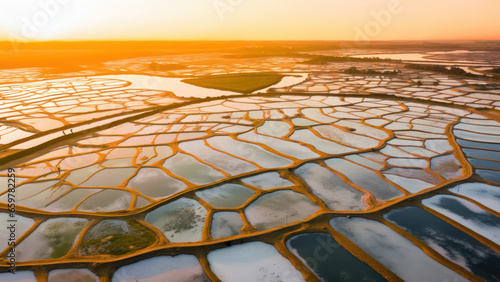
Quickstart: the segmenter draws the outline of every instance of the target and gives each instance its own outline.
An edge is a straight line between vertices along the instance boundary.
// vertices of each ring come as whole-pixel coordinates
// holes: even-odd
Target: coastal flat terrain
[[[1,242],[15,241],[15,250],[5,247],[1,252],[0,280],[19,279],[26,281],[64,281],[75,276],[90,281],[243,281],[250,278],[260,281],[358,281],[363,280],[494,281],[500,279],[500,131],[500,41],[383,41],[366,44],[346,41],[206,42],[80,42],[0,43],[0,177],[4,184],[0,196],[0,217],[5,226],[15,217],[15,235],[1,233]],[[15,256],[16,274],[7,273]]]

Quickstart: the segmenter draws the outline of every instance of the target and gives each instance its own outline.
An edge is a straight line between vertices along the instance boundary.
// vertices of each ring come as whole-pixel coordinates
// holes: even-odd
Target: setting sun
[[[371,33],[368,40],[500,39],[500,30],[497,15],[491,11],[500,11],[500,1],[491,0],[469,1],[463,0],[425,1],[397,0],[362,0],[348,1],[316,0],[312,1],[294,0],[195,0],[175,1],[153,0],[142,1],[138,0],[22,0],[18,1],[3,1],[0,5],[0,38],[4,40],[36,41],[59,40],[355,40],[360,30]],[[379,27],[369,26],[378,23]]]

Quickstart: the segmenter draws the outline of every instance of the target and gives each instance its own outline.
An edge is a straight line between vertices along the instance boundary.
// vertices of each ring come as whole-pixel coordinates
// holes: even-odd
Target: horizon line
[[[232,40],[220,39],[182,39],[184,40],[176,39],[152,40],[118,39],[110,39],[108,40],[37,40],[27,41],[5,40],[0,40],[0,43],[16,43],[20,44],[43,43],[68,43],[91,42],[360,42],[360,40],[346,39],[284,39],[275,40],[263,39],[236,39]],[[496,39],[385,39],[361,40],[361,42],[369,43],[374,42],[427,42],[444,41],[449,42],[472,41],[500,41],[500,38]]]

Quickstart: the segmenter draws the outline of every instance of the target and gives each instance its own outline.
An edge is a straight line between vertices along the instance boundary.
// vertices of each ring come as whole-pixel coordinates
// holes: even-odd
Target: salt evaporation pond
[[[61,114],[46,103],[48,109],[72,126],[72,122],[90,122],[73,127],[75,132],[93,132],[52,149],[16,168],[19,173],[17,198],[21,213],[18,217],[18,258],[20,263],[41,266],[19,271],[18,281],[34,281],[36,275],[53,282],[79,277],[92,281],[106,280],[117,281],[204,281],[219,279],[225,281],[306,281],[311,279],[354,281],[381,281],[385,280],[434,281],[498,280],[498,219],[499,193],[498,176],[500,123],[463,109],[424,103],[322,94],[330,74],[318,72],[296,87],[316,94],[255,94],[236,97],[233,92],[202,88],[182,83],[180,78],[164,78],[136,75],[90,76],[85,80],[74,78],[74,89],[85,89],[61,104]],[[386,78],[379,90],[395,93],[416,91],[424,97],[441,94],[450,95],[466,92],[459,82],[443,76],[432,76],[441,81],[442,91],[413,85],[390,88],[392,81]],[[154,96],[150,90],[171,91],[180,97],[208,97],[231,95],[235,97],[188,104],[161,112],[148,112],[148,108],[187,100]],[[141,116],[124,115],[125,120],[115,126],[102,128],[108,114],[118,115],[126,109],[140,110]],[[67,129],[12,146],[19,150],[69,134]],[[127,107],[113,109],[107,101],[92,100],[92,87],[112,96]],[[72,89],[69,78],[59,82],[29,84],[38,91],[53,87]],[[283,92],[292,84],[303,81],[307,76],[300,74],[296,77],[288,76],[270,88],[281,87]],[[47,122],[46,127],[34,125],[39,130],[51,130],[61,125],[57,122]],[[158,103],[145,105],[143,96],[132,94],[144,90],[147,100],[159,98]],[[82,114],[84,105],[70,105],[74,99],[88,106],[93,112]],[[376,78],[355,77],[367,84],[377,83]],[[6,140],[16,140],[18,129],[14,129]],[[0,195],[0,202],[7,203],[9,196],[5,192]],[[8,213],[2,213],[0,219],[7,223]],[[2,171],[0,178],[7,181],[7,173]],[[56,263],[78,261],[70,265]],[[120,121],[115,115],[109,122]],[[333,89],[337,82],[327,84]],[[101,122],[88,119],[104,118]],[[5,242],[8,234],[1,233]]]

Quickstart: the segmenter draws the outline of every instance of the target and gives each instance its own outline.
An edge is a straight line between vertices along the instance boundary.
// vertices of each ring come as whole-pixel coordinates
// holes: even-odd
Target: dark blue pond
[[[494,215],[485,211],[482,213],[478,213],[472,210],[459,201],[460,198],[455,197],[443,196],[436,205],[457,215],[467,220],[473,220],[477,223],[487,226],[500,226],[500,219]],[[424,204],[428,200],[423,200]],[[432,197],[434,198],[438,196]]]
[[[322,233],[307,233],[294,236],[287,241],[287,247],[293,252],[299,255],[302,259],[319,278],[325,281],[385,281],[387,280],[365,263],[358,259],[336,242],[332,236]]]
[[[467,157],[478,158],[493,160],[500,161],[500,151],[494,151],[486,150],[474,149],[464,148],[463,151],[466,155]]]
[[[448,259],[468,269],[471,273],[488,281],[500,281],[500,254],[486,246],[477,240],[439,218],[417,207],[408,207],[392,211],[385,215],[385,217],[422,241],[434,249]]]
[[[468,160],[474,167],[479,168],[496,169],[500,169],[500,162],[488,160],[476,159],[472,158],[468,158]]]
[[[463,147],[474,148],[488,149],[491,150],[500,151],[500,144],[493,143],[489,143],[470,141],[466,140],[457,138],[456,140],[459,145]]]
[[[495,182],[500,184],[500,171],[487,170],[481,169],[476,169],[476,173],[484,179],[490,181]]]

